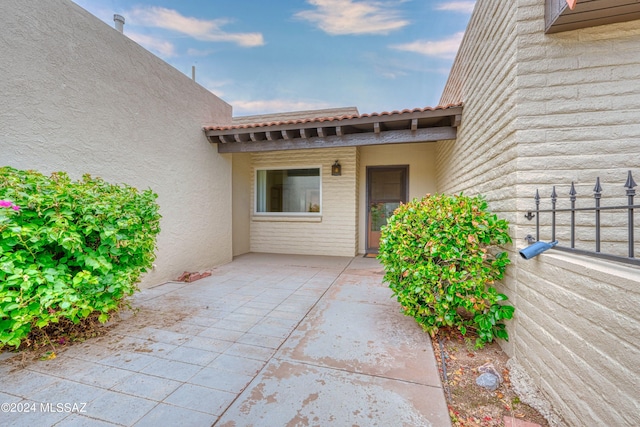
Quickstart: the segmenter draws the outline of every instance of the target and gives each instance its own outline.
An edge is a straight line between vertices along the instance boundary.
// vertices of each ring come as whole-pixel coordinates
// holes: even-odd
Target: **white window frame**
[[[260,217],[321,217],[323,209],[322,185],[323,181],[323,169],[321,165],[307,165],[301,166],[298,165],[294,166],[284,166],[262,167],[255,167],[254,172],[253,186],[254,188],[254,202],[253,215]],[[259,190],[258,185],[258,171],[281,170],[291,170],[293,169],[317,169],[319,172],[319,200],[320,208],[319,212],[258,212],[258,194]]]

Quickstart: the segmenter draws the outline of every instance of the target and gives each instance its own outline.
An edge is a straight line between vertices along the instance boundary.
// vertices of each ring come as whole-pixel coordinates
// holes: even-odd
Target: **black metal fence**
[[[573,181],[569,193],[570,208],[557,208],[558,196],[555,185],[550,195],[551,209],[540,209],[541,198],[537,189],[534,197],[536,206],[535,210],[529,210],[525,216],[528,220],[536,219],[536,231],[535,242],[540,240],[541,214],[550,214],[550,225],[551,233],[550,240],[556,241],[557,216],[569,214],[569,222],[568,220],[570,246],[563,245],[561,240],[553,249],[637,265],[640,265],[640,259],[636,258],[634,252],[634,209],[639,209],[640,205],[634,205],[635,188],[637,185],[633,178],[630,170],[625,184],[627,203],[622,205],[606,206],[601,206],[603,190],[598,176],[593,190],[594,206],[584,207],[576,207],[577,193]],[[626,212],[627,256],[618,255],[601,251],[602,241],[601,235],[602,229],[602,215],[606,213],[607,215],[615,213],[619,215]],[[576,248],[576,212],[593,212],[593,242],[596,250],[588,250]],[[535,241],[530,235],[526,238],[531,242]]]

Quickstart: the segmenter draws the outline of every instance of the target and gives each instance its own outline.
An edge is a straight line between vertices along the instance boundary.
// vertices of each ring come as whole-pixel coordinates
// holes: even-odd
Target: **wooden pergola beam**
[[[250,142],[238,142],[227,144],[218,144],[218,152],[223,153],[246,152],[258,152],[292,150],[319,148],[329,148],[359,146],[393,144],[433,142],[443,140],[456,139],[457,129],[453,127],[435,127],[431,128],[419,129],[415,131],[407,130],[384,132],[377,134],[351,134],[342,136],[334,135],[323,137],[299,138],[286,140],[282,139],[272,140],[267,131],[267,140],[256,143]]]

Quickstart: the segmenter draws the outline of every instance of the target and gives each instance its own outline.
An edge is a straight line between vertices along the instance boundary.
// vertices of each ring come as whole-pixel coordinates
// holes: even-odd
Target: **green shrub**
[[[502,278],[509,261],[508,253],[495,250],[495,246],[510,242],[507,222],[488,212],[486,203],[482,197],[435,195],[427,196],[421,200],[416,199],[400,206],[382,229],[379,256],[385,270],[384,280],[388,283],[406,315],[411,316],[433,337],[441,327],[456,327],[464,335],[469,329],[477,332],[476,346],[480,347],[486,342],[491,342],[495,337],[508,340],[508,335],[502,320],[511,318],[514,310],[512,306],[498,304],[508,298],[489,285]]]
[[[135,291],[141,274],[153,265],[160,217],[155,194],[151,191],[138,192],[135,188],[110,184],[100,179],[85,175],[80,181],[71,181],[65,173],[55,173],[48,177],[33,171],[21,171],[3,166],[0,170],[0,346],[18,346],[33,328],[42,328],[63,318],[76,323],[94,313],[99,313],[100,322],[106,322],[111,312],[117,310],[123,298]]]

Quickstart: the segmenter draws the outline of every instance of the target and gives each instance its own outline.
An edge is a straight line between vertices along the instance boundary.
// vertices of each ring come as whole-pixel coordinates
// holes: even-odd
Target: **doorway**
[[[366,253],[378,253],[380,242],[381,227],[387,224],[387,218],[391,216],[396,208],[402,203],[406,203],[408,198],[408,165],[400,166],[383,166],[367,167],[367,220]]]

